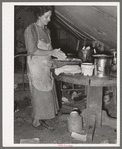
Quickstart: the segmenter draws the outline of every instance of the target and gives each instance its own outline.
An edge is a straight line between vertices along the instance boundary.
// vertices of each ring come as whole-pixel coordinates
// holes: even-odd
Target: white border
[[[118,52],[117,59],[118,63],[117,68],[118,68],[117,73],[117,97],[117,102],[120,103],[120,89],[119,91],[120,83],[120,72],[119,68],[120,62],[120,16],[120,6],[119,2],[45,2],[14,2],[16,3],[10,2],[3,2],[2,5],[2,57],[3,61],[2,66],[3,70],[2,73],[3,79],[3,83],[2,90],[3,88],[2,107],[2,118],[3,142],[3,146],[6,147],[10,147],[14,146],[19,147],[33,147],[46,146],[44,147],[51,146],[56,146],[58,147],[58,145],[49,144],[51,145],[43,144],[42,145],[36,144],[33,145],[31,144],[24,145],[20,144],[14,144],[13,127],[13,114],[14,88],[14,61],[14,12],[14,5],[64,5],[62,6],[69,5],[80,5],[85,6],[83,5],[91,6],[89,5],[110,6],[117,6],[117,38],[117,47]],[[80,144],[82,145],[77,144],[73,144],[73,147],[84,146],[96,146],[94,147],[100,146],[104,147],[105,146],[112,147],[116,147],[120,145],[120,131],[119,133],[120,127],[120,108],[118,105],[117,110],[117,117],[119,118],[117,126],[117,144],[103,144],[105,145],[99,144]],[[69,144],[62,144],[62,148],[63,147],[69,146]]]
[[[68,5],[80,6],[78,5],[85,6],[91,6],[92,5],[97,6],[95,5],[100,6],[119,6],[119,2],[13,2],[15,3],[11,2],[3,2],[3,4],[7,5],[8,3],[9,7],[11,4],[11,6],[18,5],[55,5],[53,6],[57,5],[56,6],[60,5],[58,6],[62,5],[63,6],[67,5],[70,6]]]

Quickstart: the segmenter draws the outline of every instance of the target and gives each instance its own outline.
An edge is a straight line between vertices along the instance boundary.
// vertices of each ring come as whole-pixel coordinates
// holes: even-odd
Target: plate
[[[64,74],[74,74],[72,75],[76,74],[80,74],[81,72],[81,70],[77,70],[77,71],[72,72],[74,71],[70,72],[68,71],[64,71]]]
[[[76,62],[81,62],[81,59],[75,58],[67,58],[64,60],[54,59],[54,60],[62,62],[73,62],[78,61]]]
[[[53,59],[53,63],[55,67],[56,66],[58,68],[59,68],[66,65],[80,65],[81,63],[81,59],[73,58],[68,58],[64,60]]]

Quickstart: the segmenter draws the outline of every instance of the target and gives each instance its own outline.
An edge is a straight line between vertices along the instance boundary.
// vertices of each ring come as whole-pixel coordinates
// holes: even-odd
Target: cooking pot
[[[94,75],[100,77],[105,77],[109,76],[112,64],[112,62],[113,56],[111,55],[97,54],[95,55],[93,55],[94,61]]]

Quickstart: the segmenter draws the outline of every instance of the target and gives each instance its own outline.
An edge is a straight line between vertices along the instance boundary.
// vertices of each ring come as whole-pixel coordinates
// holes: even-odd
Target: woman
[[[59,107],[55,89],[55,86],[53,78],[51,75],[50,69],[52,65],[52,61],[51,56],[57,57],[59,59],[65,59],[66,55],[59,49],[52,49],[50,35],[50,33],[47,27],[47,25],[50,20],[52,13],[52,7],[48,6],[39,6],[35,7],[35,13],[37,18],[36,22],[29,25],[25,31],[25,40],[26,48],[28,52],[29,56],[27,57],[28,71],[28,75],[30,86],[31,93],[32,97],[32,104],[33,110],[32,114],[33,122],[32,126],[38,129],[41,127],[39,126],[44,126],[49,129],[53,129],[54,128],[50,126],[44,121],[46,120],[54,118],[56,113],[58,113]]]

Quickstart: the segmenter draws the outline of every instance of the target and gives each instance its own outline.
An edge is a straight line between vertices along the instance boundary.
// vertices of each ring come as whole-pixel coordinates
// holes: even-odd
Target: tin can
[[[109,76],[112,64],[112,60],[113,56],[111,55],[106,55],[102,54],[104,55],[100,54],[102,55],[93,55],[94,59],[95,70],[94,73],[95,71],[94,75],[100,77],[105,77]]]

